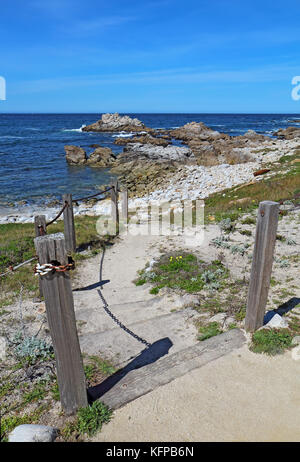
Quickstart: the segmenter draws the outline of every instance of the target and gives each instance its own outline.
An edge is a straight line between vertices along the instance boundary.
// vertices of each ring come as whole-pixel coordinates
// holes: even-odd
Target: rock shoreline
[[[88,157],[82,148],[74,146],[65,146],[67,161],[74,165],[88,165],[101,168],[110,168],[111,173],[118,175],[121,184],[129,190],[129,207],[141,206],[152,200],[169,201],[177,201],[187,199],[203,199],[216,192],[241,184],[260,180],[261,176],[254,177],[254,173],[279,160],[281,156],[292,154],[292,150],[300,146],[300,128],[294,127],[277,131],[273,138],[258,134],[250,130],[242,136],[233,137],[213,130],[201,123],[193,122],[172,130],[149,130],[138,120],[116,114],[104,114],[98,124],[102,130],[109,128],[117,132],[132,124],[140,132],[142,128],[146,133],[127,138],[122,153],[116,157],[110,149],[96,145],[90,146],[95,148],[94,152]],[[45,214],[48,221],[56,217],[58,205],[52,207],[22,206],[18,208],[0,209],[0,223],[20,222],[25,223],[33,222],[34,215]],[[95,203],[82,203],[74,206],[74,216],[106,214],[110,214],[110,200]],[[172,139],[180,140],[184,145],[180,146],[172,145]],[[267,175],[273,175],[271,170]]]

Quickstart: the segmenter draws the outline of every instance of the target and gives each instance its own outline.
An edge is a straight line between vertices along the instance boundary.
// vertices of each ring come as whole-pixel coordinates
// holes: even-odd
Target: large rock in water
[[[116,159],[116,156],[115,156],[110,148],[101,147],[97,147],[93,153],[92,153],[87,161],[88,164],[92,166],[104,168],[105,167],[109,167],[113,165]]]
[[[133,131],[148,130],[145,126],[141,121],[136,118],[131,118],[128,116],[121,116],[117,113],[112,114],[108,113],[103,114],[101,119],[94,123],[82,128],[83,131],[109,132],[124,131]]]
[[[64,147],[66,154],[66,159],[69,164],[74,165],[81,165],[86,163],[87,161],[87,156],[85,150],[79,147],[72,145],[65,145]]]
[[[214,141],[218,139],[230,139],[230,136],[211,129],[201,122],[200,123],[193,122],[185,124],[185,125],[174,130],[170,131],[170,135],[175,138],[180,140],[187,141],[196,138],[200,141]]]
[[[275,135],[273,136],[277,136],[280,139],[291,140],[296,138],[300,138],[300,127],[289,127],[286,129],[281,129],[276,132],[272,133]]]

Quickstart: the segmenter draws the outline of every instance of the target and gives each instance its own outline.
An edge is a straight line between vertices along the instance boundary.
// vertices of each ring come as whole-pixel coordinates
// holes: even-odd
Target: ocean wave
[[[121,137],[125,138],[130,137],[136,134],[137,133],[129,132],[130,133],[124,132],[120,132],[117,134],[111,136],[114,138],[120,137],[123,138]]]
[[[2,135],[1,137],[0,135],[0,139],[24,139],[24,137],[17,136],[11,135]]]
[[[64,129],[61,131],[66,132],[82,132],[82,129],[87,126],[84,124],[78,129]]]

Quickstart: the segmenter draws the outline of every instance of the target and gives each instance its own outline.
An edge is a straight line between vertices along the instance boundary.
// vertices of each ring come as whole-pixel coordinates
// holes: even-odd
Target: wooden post
[[[35,236],[37,237],[40,236],[47,234],[46,225],[46,219],[45,215],[39,215],[34,217]]]
[[[119,234],[119,219],[118,200],[118,182],[116,181],[115,183],[110,186],[112,186],[111,193],[111,216],[113,223],[114,225],[115,223],[116,234]]]
[[[68,203],[68,205],[65,209],[63,213],[64,219],[64,232],[66,244],[66,247],[67,253],[71,253],[76,251],[76,240],[74,220],[72,197],[72,195],[70,194],[64,194],[62,198],[63,200],[63,204]]]
[[[279,203],[268,201],[262,201],[259,206],[254,250],[248,296],[247,308],[245,322],[245,330],[253,332],[262,326],[264,318],[271,276],[278,221],[279,209]]]
[[[63,272],[51,272],[45,275],[39,277],[43,279],[43,292],[45,300],[48,322],[56,359],[57,375],[61,404],[67,415],[72,415],[81,407],[85,407],[88,405],[84,371],[77,331],[74,310],[73,296],[71,286],[70,277],[67,271]],[[47,235],[34,238],[35,247],[40,264],[55,262],[64,265],[68,263],[68,259],[65,244],[65,239],[62,233]]]
[[[40,216],[35,216],[34,219],[35,235],[36,237],[45,235],[47,234],[46,223],[46,219],[45,215],[38,215]],[[43,295],[42,285],[42,281],[43,280],[39,279],[39,293],[41,298]]]
[[[122,217],[124,221],[124,224],[128,224],[128,192],[127,188],[124,188],[121,193],[122,211]]]

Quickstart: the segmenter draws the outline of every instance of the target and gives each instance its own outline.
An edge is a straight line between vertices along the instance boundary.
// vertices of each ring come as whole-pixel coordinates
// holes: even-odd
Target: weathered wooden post
[[[35,236],[37,237],[40,236],[47,234],[46,225],[46,219],[45,215],[39,215],[34,217]]]
[[[115,226],[116,234],[119,234],[119,219],[118,200],[118,182],[116,181],[115,183],[110,186],[112,186],[111,193],[111,216],[114,226]]]
[[[77,331],[74,310],[74,305],[70,277],[67,271],[57,271],[53,269],[51,272],[41,276],[43,284],[43,293],[46,307],[48,322],[56,359],[57,375],[61,404],[67,415],[72,415],[81,407],[85,407],[88,405],[84,371]],[[51,263],[55,265],[68,265],[68,259],[65,244],[65,239],[63,233],[59,233],[36,237],[34,240],[35,248],[37,253],[40,265]]]
[[[124,224],[128,224],[128,192],[127,188],[123,188],[121,192],[121,201],[122,213],[122,217],[124,221]]]
[[[67,253],[71,253],[76,251],[76,238],[75,231],[74,218],[72,198],[72,194],[64,194],[62,197],[63,203],[67,205],[63,212],[64,222],[64,231],[66,246]]]
[[[46,219],[45,215],[39,215],[34,217],[34,221],[35,235],[36,237],[45,235],[47,234],[46,223]],[[42,281],[43,280],[39,279],[39,293],[41,298],[43,296],[42,285]]]
[[[265,311],[270,283],[278,222],[279,208],[279,204],[271,201],[264,201],[259,204],[255,242],[250,280],[246,315],[245,322],[245,330],[253,332],[263,325]]]

